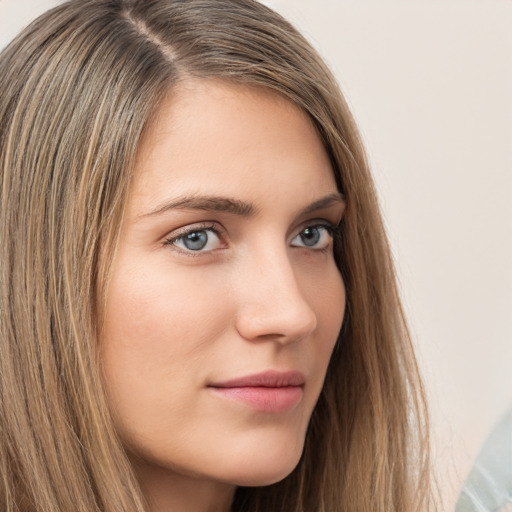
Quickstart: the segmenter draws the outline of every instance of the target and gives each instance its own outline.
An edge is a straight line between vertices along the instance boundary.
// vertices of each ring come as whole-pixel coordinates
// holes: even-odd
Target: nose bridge
[[[253,253],[247,257],[244,267],[244,274],[247,278],[239,305],[237,319],[237,329],[244,338],[252,340],[272,338],[281,342],[288,342],[301,339],[310,334],[315,330],[317,322],[316,314],[307,299],[297,279],[297,275],[285,246],[279,248],[266,246],[264,250]]]

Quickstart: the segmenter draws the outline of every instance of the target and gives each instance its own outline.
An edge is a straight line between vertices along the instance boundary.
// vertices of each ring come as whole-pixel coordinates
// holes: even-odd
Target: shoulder
[[[485,442],[465,483],[456,505],[456,512],[512,512],[512,408],[497,424]]]

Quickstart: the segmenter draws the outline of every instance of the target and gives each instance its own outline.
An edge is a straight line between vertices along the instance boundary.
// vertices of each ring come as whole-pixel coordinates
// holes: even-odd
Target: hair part
[[[429,501],[428,436],[425,399],[397,291],[393,264],[364,151],[355,123],[332,75],[306,40],[281,16],[253,0],[73,0],[51,10],[31,25],[0,55],[0,240],[0,480],[0,507],[7,512],[24,511],[143,512],[148,508],[112,423],[104,392],[97,343],[101,333],[103,302],[139,143],[161,101],[181,80],[212,78],[269,89],[299,106],[312,118],[330,157],[339,189],[346,196],[347,206],[336,244],[336,259],[347,290],[346,315],[320,398],[314,411],[300,463],[288,478],[269,487],[237,489],[233,511],[332,512],[409,512],[427,507]]]

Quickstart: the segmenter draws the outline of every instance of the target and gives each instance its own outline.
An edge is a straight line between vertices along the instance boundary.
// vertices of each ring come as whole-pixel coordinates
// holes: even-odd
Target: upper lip
[[[248,387],[275,387],[273,388],[292,386],[302,386],[305,382],[305,377],[300,371],[289,371],[283,372],[271,370],[225,381],[215,382],[209,384],[210,387],[225,388]]]

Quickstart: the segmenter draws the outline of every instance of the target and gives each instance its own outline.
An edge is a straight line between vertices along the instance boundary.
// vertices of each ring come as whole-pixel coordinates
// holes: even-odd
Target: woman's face
[[[267,91],[215,81],[188,81],[170,93],[142,143],[107,294],[105,331],[102,340],[102,362],[110,402],[118,431],[133,460],[178,476],[237,485],[265,485],[278,481],[292,471],[301,456],[307,425],[322,387],[327,366],[341,326],[345,302],[344,286],[333,257],[331,231],[340,221],[344,204],[338,193],[329,159],[308,116],[287,101]]]

